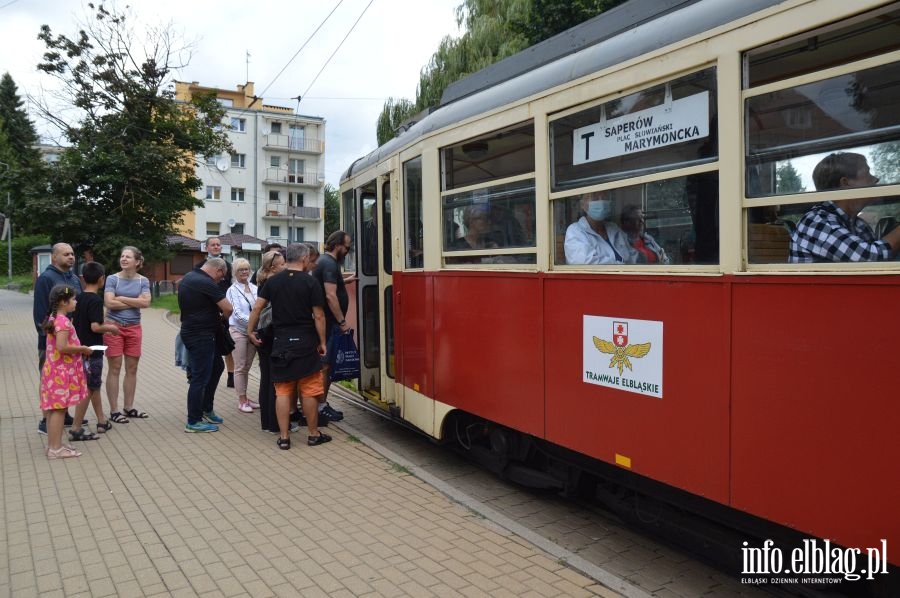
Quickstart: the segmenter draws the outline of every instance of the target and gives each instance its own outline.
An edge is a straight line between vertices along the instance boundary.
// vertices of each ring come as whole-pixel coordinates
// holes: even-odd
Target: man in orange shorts
[[[308,445],[315,446],[331,441],[331,437],[318,430],[318,403],[324,399],[324,383],[322,372],[321,358],[326,353],[324,293],[317,281],[306,273],[309,263],[309,247],[302,243],[290,244],[285,253],[286,269],[270,277],[261,288],[249,319],[248,331],[254,331],[263,308],[271,301],[274,335],[270,363],[271,378],[274,382],[276,398],[276,416],[280,432],[276,445],[283,450],[290,449],[290,411],[298,385],[301,393],[301,407],[306,418],[309,433]],[[261,346],[261,341],[255,332],[249,332],[248,337],[254,345]]]

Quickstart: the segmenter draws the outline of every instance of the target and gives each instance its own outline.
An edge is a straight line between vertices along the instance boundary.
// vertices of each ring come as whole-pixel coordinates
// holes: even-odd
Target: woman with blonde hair
[[[250,313],[257,297],[257,286],[249,281],[251,270],[249,261],[243,258],[236,258],[232,266],[233,276],[233,282],[226,292],[226,297],[233,307],[233,311],[229,319],[229,331],[235,343],[235,348],[232,353],[234,360],[234,385],[238,400],[238,410],[244,413],[252,413],[254,408],[259,408],[259,403],[249,400],[247,396],[248,374],[256,354],[256,347],[248,340],[247,329]]]

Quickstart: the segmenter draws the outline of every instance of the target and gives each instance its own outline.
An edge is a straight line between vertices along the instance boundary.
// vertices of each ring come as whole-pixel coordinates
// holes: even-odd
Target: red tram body
[[[360,274],[356,300],[362,367],[359,390],[368,400],[440,441],[456,442],[501,474],[517,480],[522,462],[568,492],[584,471],[601,479],[596,490],[615,500],[640,495],[728,527],[756,546],[771,535],[794,545],[811,537],[900,566],[900,460],[897,341],[900,336],[900,260],[865,263],[793,263],[788,245],[800,219],[822,203],[864,198],[860,215],[878,238],[887,238],[900,213],[900,99],[900,56],[894,31],[900,24],[900,1],[865,0],[849,5],[838,0],[691,0],[683,2],[630,2],[536,48],[449,88],[440,107],[349,168],[341,184],[343,224],[357,246],[347,266]],[[605,197],[622,223],[636,208],[666,251],[656,262],[626,261],[606,238],[619,261],[585,263],[568,255],[569,241],[597,197]],[[851,151],[872,163],[880,180],[850,190],[814,189],[809,176],[826,155]],[[599,140],[608,122],[619,132],[655,123],[654,138]],[[700,137],[693,141],[657,133],[671,130]],[[569,47],[594,35],[583,49]]]

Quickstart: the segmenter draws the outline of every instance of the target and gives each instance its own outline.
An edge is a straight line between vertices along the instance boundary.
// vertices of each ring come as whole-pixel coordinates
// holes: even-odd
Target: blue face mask
[[[611,215],[612,209],[612,200],[594,200],[589,202],[587,212],[589,218],[595,221],[602,221],[607,219]]]

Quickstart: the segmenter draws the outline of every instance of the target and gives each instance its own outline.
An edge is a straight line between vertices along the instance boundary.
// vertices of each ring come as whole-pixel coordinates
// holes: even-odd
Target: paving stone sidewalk
[[[587,596],[617,594],[561,564],[531,544],[472,513],[348,435],[332,427],[333,442],[319,447],[305,446],[305,429],[296,435],[292,451],[277,450],[273,435],[260,431],[258,416],[238,413],[232,389],[219,386],[216,409],[226,420],[219,433],[184,434],[186,384],[183,372],[174,366],[174,339],[177,329],[159,309],[144,310],[144,353],[139,367],[136,406],[150,414],[150,418],[116,426],[98,441],[79,443],[83,457],[49,462],[43,454],[46,438],[36,432],[39,419],[36,338],[31,319],[31,296],[0,289],[0,597],[111,596]],[[88,411],[92,429],[97,419]]]

